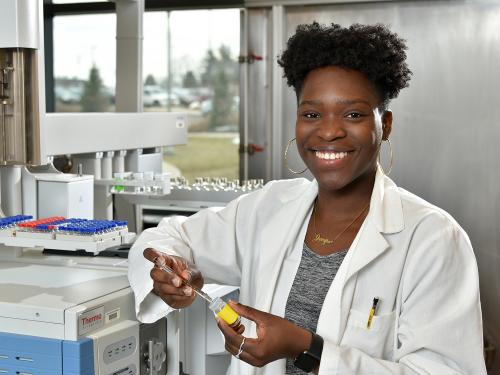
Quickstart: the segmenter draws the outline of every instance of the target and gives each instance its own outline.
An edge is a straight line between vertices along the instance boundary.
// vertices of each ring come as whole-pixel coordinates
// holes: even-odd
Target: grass
[[[188,135],[188,141],[187,145],[177,146],[168,148],[164,155],[164,161],[167,165],[165,170],[171,170],[171,164],[180,170],[181,175],[187,178],[190,182],[194,181],[195,177],[226,177],[230,179],[235,179],[239,178],[239,162],[238,145],[234,140],[238,137],[237,133],[192,133]]]

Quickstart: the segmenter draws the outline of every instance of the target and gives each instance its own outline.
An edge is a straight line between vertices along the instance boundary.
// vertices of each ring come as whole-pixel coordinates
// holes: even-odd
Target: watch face
[[[294,365],[300,369],[306,372],[309,372],[319,365],[319,360],[306,351],[305,351],[298,356],[294,362]]]
[[[322,354],[323,346],[323,338],[311,331],[312,335],[312,341],[310,347],[299,355],[294,362],[294,365],[300,369],[306,372],[310,372],[319,366]]]

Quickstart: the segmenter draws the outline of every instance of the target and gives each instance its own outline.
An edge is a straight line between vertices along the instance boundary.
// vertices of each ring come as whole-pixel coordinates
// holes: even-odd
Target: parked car
[[[196,92],[196,88],[191,88],[175,87],[173,88],[172,89],[172,93],[179,98],[179,101],[182,106],[188,107],[190,104],[198,99],[198,96]]]
[[[202,116],[208,116],[211,112],[213,107],[213,103],[212,99],[208,99],[201,101],[199,108],[201,110]],[[236,113],[239,109],[239,96],[233,96],[232,99],[231,111]]]
[[[143,103],[145,107],[166,107],[168,104],[173,105],[179,105],[180,102],[178,96],[172,93],[169,95],[165,89],[158,86],[150,85],[144,86],[143,97]]]
[[[64,87],[55,85],[55,94],[56,100],[66,104],[72,104],[81,102],[82,91],[82,87],[75,86],[71,87]]]

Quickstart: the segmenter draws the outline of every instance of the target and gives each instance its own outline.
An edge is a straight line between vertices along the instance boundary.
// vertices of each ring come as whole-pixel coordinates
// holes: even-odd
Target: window
[[[224,177],[235,179],[239,176],[239,66],[237,60],[239,54],[240,28],[240,14],[238,9],[217,9],[162,12],[148,12],[144,18],[144,111],[175,111],[188,113],[188,144],[183,146],[165,148],[164,169],[176,175],[182,175],[192,182],[195,177]]]
[[[89,14],[81,15],[55,16],[53,22],[54,57],[53,61],[54,77],[55,112],[99,112],[114,111],[115,73],[116,49],[116,14]]]
[[[240,9],[217,9],[207,10],[147,11],[144,16],[143,72],[144,76],[144,90],[143,95],[144,111],[174,111],[187,113],[189,128],[188,145],[165,148],[164,169],[176,175],[182,175],[192,182],[197,176],[239,178],[239,77]],[[116,13],[99,13],[99,3],[84,9],[81,4],[67,5],[71,12],[88,12],[88,14],[72,14],[58,13],[58,9],[65,4],[76,3],[72,0],[53,0],[53,71],[54,111],[59,112],[99,112],[115,110],[116,67]]]

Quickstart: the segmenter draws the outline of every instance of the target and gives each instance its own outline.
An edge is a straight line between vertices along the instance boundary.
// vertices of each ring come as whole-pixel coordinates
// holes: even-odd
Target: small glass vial
[[[115,172],[117,173],[114,173],[114,179],[118,184],[113,186],[114,192],[120,193],[124,191],[125,190],[124,186],[120,184],[120,183],[124,181],[125,177],[124,178],[124,173],[119,172]]]
[[[135,181],[135,182],[143,184],[144,182],[144,174],[141,172],[135,172],[137,173],[133,173],[133,178]],[[137,193],[143,193],[144,191],[144,186],[135,186],[134,190],[136,194]]]
[[[193,186],[195,190],[201,190],[203,187],[204,186],[203,179],[202,177],[196,177]]]
[[[241,323],[241,318],[225,301],[218,297],[216,297],[209,306],[210,310],[212,310],[216,315],[227,323],[230,327],[234,329],[238,327]]]
[[[148,171],[149,172],[144,172],[143,175],[145,184],[144,191],[146,193],[152,193],[153,191],[153,187],[152,187],[154,179],[154,172]]]
[[[156,194],[162,194],[163,192],[163,186],[162,186],[165,182],[169,180],[169,177],[162,173],[156,173],[154,176],[155,185],[152,188],[152,192]],[[170,183],[172,187],[176,187],[177,186],[177,182],[173,177],[171,180],[170,178]]]

